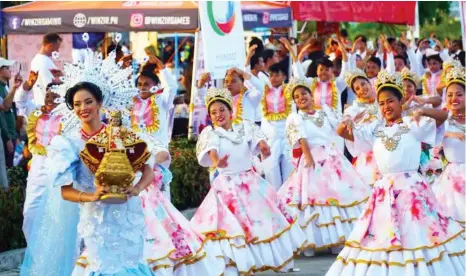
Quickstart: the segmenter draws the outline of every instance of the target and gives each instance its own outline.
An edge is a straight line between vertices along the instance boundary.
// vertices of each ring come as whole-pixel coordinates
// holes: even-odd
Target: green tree
[[[439,18],[434,21],[425,23],[423,27],[421,28],[420,33],[420,37],[429,37],[431,33],[435,33],[438,39],[443,42],[443,39],[448,38],[451,40],[454,39],[461,39],[461,24],[459,20],[448,15],[448,14],[442,12],[435,18]]]
[[[442,13],[448,14],[449,12],[451,1],[418,1],[419,15],[419,21],[422,28],[426,24],[433,23],[440,24],[444,18],[439,16]]]
[[[384,34],[390,37],[399,37],[402,32],[407,32],[407,27],[403,25],[388,24],[380,23],[340,23],[340,29],[346,29],[348,32],[351,39],[354,39],[357,35],[364,34],[368,39],[375,40],[379,37],[380,34]]]

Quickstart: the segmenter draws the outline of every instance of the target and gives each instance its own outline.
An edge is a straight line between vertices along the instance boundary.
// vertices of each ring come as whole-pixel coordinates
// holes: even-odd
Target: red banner
[[[316,25],[317,33],[320,35],[324,35],[335,34],[339,32],[339,23],[335,22],[317,22],[317,27]]]
[[[319,21],[342,22],[376,22],[398,24],[414,25],[415,17],[415,1],[388,2],[382,1],[337,1],[331,2],[327,1],[323,2],[311,1],[289,1],[293,11],[293,19],[303,21]]]

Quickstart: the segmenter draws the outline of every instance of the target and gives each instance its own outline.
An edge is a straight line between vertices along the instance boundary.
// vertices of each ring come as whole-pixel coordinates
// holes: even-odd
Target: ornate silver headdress
[[[305,79],[297,78],[291,78],[285,88],[285,94],[290,95],[290,97],[294,96],[292,95],[295,89],[299,87],[304,87],[308,88],[311,92],[312,94],[312,90],[311,88],[307,83]]]
[[[64,100],[65,95],[67,90],[80,82],[89,82],[95,84],[101,89],[103,96],[103,103],[102,108],[108,113],[116,111],[120,111],[127,118],[130,114],[129,106],[132,98],[138,94],[138,90],[130,80],[128,79],[132,72],[131,68],[122,69],[120,63],[115,63],[115,52],[111,52],[106,59],[103,59],[101,53],[90,53],[84,62],[80,62],[76,65],[70,64],[64,64],[64,76],[60,78],[62,84],[52,87],[52,91],[59,94],[62,98],[57,100],[61,103],[54,109],[53,113],[62,115],[63,133],[80,126],[80,122],[73,110],[69,110]]]
[[[230,93],[228,89],[224,88],[209,88],[207,92],[205,101],[206,105],[206,107],[209,107],[211,103],[215,101],[215,100],[219,100],[223,101],[231,107],[232,107],[233,103],[233,98]]]
[[[446,70],[452,67],[460,67],[462,66],[460,61],[458,60],[456,60],[452,58],[449,59],[443,62],[443,70]]]
[[[344,76],[344,79],[346,84],[350,89],[351,87],[354,79],[358,77],[360,77],[365,79],[368,81],[369,81],[365,72],[360,69],[356,68],[355,69],[347,71]]]
[[[446,83],[446,87],[450,86],[451,84],[456,83],[464,86],[465,84],[466,86],[465,77],[465,73],[466,75],[465,68],[461,66],[457,66],[459,67],[453,67],[445,76]]]
[[[377,78],[375,82],[375,83],[377,94],[384,88],[389,87],[393,88],[397,90],[404,96],[404,91],[403,86],[402,77],[401,73],[397,72],[393,74],[388,73],[386,70],[381,70],[378,74]]]

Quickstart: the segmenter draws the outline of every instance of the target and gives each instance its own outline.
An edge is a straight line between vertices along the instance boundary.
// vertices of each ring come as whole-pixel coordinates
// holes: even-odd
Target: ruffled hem
[[[464,241],[464,234],[461,232],[451,238],[447,242],[434,246],[425,246],[415,250],[399,248],[392,252],[390,248],[384,249],[374,249],[369,251],[364,249],[354,247],[346,246],[339,255],[334,263],[326,274],[328,276],[338,275],[353,276],[363,276],[405,275],[440,276],[447,275],[452,276],[465,274],[465,267],[464,256],[465,252]]]
[[[216,257],[219,250],[215,248],[216,245],[209,241],[206,241],[196,253],[179,260],[174,260],[168,256],[173,252],[163,258],[156,260],[147,260],[151,269],[158,275],[174,275],[178,276],[201,275],[207,275],[215,276],[221,275],[224,271],[225,266],[224,261]]]
[[[140,263],[134,267],[130,268],[124,268],[120,269],[117,273],[103,273],[96,271],[91,271],[89,267],[85,258],[84,257],[80,257],[77,262],[75,268],[70,276],[97,276],[102,275],[109,276],[113,275],[114,276],[135,276],[146,275],[148,276],[152,275],[156,275],[147,265]]]
[[[192,229],[189,221],[166,199],[158,188],[153,186],[142,194],[144,210],[146,217],[148,235],[144,250],[147,262],[153,271],[160,275],[196,275],[217,276],[222,274],[224,270],[224,264],[216,259],[211,243],[202,243],[202,236]],[[153,239],[157,243],[152,243]],[[188,247],[188,251],[184,252]]]
[[[268,270],[272,270],[276,272],[285,272],[294,266],[293,260],[307,245],[306,239],[297,222],[293,222],[288,228],[268,239],[259,241],[257,238],[250,242],[247,242],[244,236],[229,237],[220,231],[218,232],[224,236],[207,239],[212,241],[216,247],[217,251],[215,255],[223,259],[229,274],[250,275],[254,273]]]
[[[432,190],[442,209],[442,213],[447,216],[450,216],[464,228],[465,226],[466,215],[465,210],[465,196],[464,192],[466,188],[466,183],[464,175],[465,169],[465,163],[449,163],[438,180],[432,186]]]
[[[360,202],[359,204],[344,208],[336,206],[308,206],[303,210],[299,210],[298,220],[301,227],[305,233],[308,241],[307,249],[312,249],[317,251],[329,248],[343,246],[350,234],[354,226],[355,221],[357,221],[359,216],[362,211],[364,202]]]

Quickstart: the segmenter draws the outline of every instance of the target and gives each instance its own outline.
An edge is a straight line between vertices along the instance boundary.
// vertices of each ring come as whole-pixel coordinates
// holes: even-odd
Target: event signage
[[[198,26],[197,10],[175,10],[170,12],[166,11],[161,12],[158,10],[120,10],[87,10],[79,11],[63,10],[58,13],[54,11],[43,11],[31,13],[25,12],[5,12],[4,17],[5,23],[4,25],[6,34],[40,34],[52,32],[64,33],[79,32],[118,32],[131,30],[138,31],[151,31],[188,29],[196,29]]]
[[[229,1],[225,2],[219,1],[201,1],[199,4],[199,9],[203,42],[202,46],[204,51],[205,71],[210,72],[213,79],[222,79],[228,69],[234,67],[244,67],[245,51],[242,16],[240,2],[238,1]]]
[[[292,17],[290,12],[288,8],[286,9],[271,9],[267,11],[261,10],[244,10],[242,15],[244,28],[249,30],[253,29],[266,27],[267,28],[280,28],[284,26],[292,26]]]

